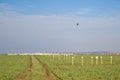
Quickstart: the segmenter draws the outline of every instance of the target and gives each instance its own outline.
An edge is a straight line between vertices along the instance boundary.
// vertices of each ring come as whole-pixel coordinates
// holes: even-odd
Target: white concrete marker
[[[98,56],[96,56],[96,65],[98,65]]]
[[[72,65],[74,65],[74,57],[72,55]]]
[[[93,65],[93,56],[91,56],[91,65]]]
[[[66,53],[66,61],[68,57],[68,56]]]
[[[112,56],[110,56],[110,64],[112,64]]]
[[[81,65],[83,66],[83,55],[81,58],[81,63],[82,61]]]

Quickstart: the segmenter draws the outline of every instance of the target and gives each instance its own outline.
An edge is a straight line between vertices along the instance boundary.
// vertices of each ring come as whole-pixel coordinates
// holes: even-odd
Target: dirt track
[[[31,75],[32,65],[32,59],[30,55],[30,59],[28,68],[26,68],[26,70],[21,74],[13,78],[12,80],[23,80],[27,77],[30,77],[31,78],[30,73]],[[31,80],[32,79],[30,79],[30,80]]]
[[[62,80],[62,79],[58,77],[55,73],[51,72],[47,65],[41,61],[35,56],[30,56],[29,66],[28,67],[24,72],[17,76],[12,79],[13,80],[26,80],[27,77],[27,80],[32,80],[31,74],[32,70],[32,65],[35,63],[31,60],[35,59],[34,60],[36,59],[40,65],[41,67],[42,65],[43,75],[38,79],[41,80]],[[39,74],[38,73],[38,75],[39,75]]]
[[[55,78],[45,63],[41,62],[37,57],[35,57],[41,65],[43,69],[44,73],[40,79],[41,80],[56,80],[53,78]]]

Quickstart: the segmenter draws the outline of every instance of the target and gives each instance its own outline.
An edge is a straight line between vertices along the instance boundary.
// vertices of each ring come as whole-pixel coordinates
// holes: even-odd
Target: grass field
[[[111,55],[92,55],[88,54],[82,55],[82,54],[80,55],[0,55],[0,80],[120,80],[120,56],[116,55],[112,55],[112,59],[111,60]],[[96,56],[98,56],[98,58],[96,61]],[[102,58],[100,57],[102,56]]]

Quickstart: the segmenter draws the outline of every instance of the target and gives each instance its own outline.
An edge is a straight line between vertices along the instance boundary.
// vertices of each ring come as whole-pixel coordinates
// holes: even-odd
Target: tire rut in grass
[[[30,59],[28,68],[26,68],[24,72],[21,74],[13,78],[12,80],[23,80],[27,77],[29,77],[30,80],[31,80],[31,76],[32,64],[32,59],[30,55]]]
[[[42,67],[44,71],[44,73],[40,80],[61,80],[55,73],[51,72],[46,64],[38,59],[39,58],[35,57],[42,66]]]
[[[53,78],[50,71],[49,70],[46,64],[42,62],[36,57],[35,57],[42,67],[44,72],[43,77],[42,75],[41,80],[53,80]]]

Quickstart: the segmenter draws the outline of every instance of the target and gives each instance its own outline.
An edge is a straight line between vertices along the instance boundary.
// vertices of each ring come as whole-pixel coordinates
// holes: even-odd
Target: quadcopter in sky
[[[79,23],[76,23],[77,26],[79,26]]]

